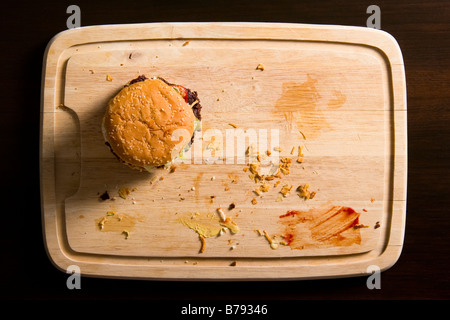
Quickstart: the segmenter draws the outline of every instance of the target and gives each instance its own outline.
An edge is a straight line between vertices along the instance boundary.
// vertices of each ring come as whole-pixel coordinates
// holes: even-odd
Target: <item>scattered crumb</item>
[[[296,161],[298,163],[303,163],[303,157],[298,157]]]
[[[257,202],[256,198],[253,198],[251,201],[252,204],[255,205],[257,204]]]
[[[107,221],[107,218],[105,217],[103,217],[98,223],[99,228],[101,231],[104,227],[104,225]]]
[[[125,230],[123,230],[122,233],[123,234],[125,235],[125,239],[128,239],[130,234],[129,231]]]
[[[293,186],[294,185],[291,185],[285,184],[280,191],[281,194],[285,197],[287,197],[291,190],[292,190]]]
[[[371,203],[372,203],[376,200],[373,198],[370,199]]]
[[[224,189],[225,191],[229,191],[231,189],[229,187],[225,187]]]
[[[228,208],[228,210],[231,210],[235,208],[236,207],[235,203],[231,203]]]
[[[94,74],[94,70],[91,69],[88,71],[92,74]]]
[[[233,123],[229,123],[229,125],[235,128],[239,127],[237,125]]]
[[[212,176],[211,179],[211,181],[214,181],[215,180],[215,176]]]
[[[261,191],[260,188],[256,188],[258,189],[254,189],[253,191],[256,195],[260,196],[261,195]]]
[[[271,155],[271,151],[269,150],[267,150],[266,153],[269,157]]]
[[[113,80],[112,76],[108,74],[107,76],[106,74],[106,80],[109,81],[113,81]]]
[[[274,147],[274,150],[278,152],[281,152],[282,151],[281,147],[277,146],[279,147]]]
[[[352,227],[356,229],[363,228],[368,228],[369,226],[368,225],[360,224],[356,224]]]
[[[106,200],[110,199],[110,195],[109,195],[108,191],[106,191],[100,195],[99,198],[104,201],[105,200]]]
[[[230,266],[235,266],[238,264],[236,263],[238,262],[234,261],[230,263]]]
[[[158,181],[158,177],[157,176],[153,176],[149,183],[150,183],[151,186],[154,182],[156,182],[157,179]]]
[[[379,221],[378,220],[375,224],[374,229],[376,229],[380,227],[381,226]]]
[[[190,42],[190,40],[189,40],[185,42],[184,42],[182,46],[183,46],[183,47],[188,45]]]
[[[309,184],[304,184],[306,185],[301,185],[297,188],[297,192],[299,192],[299,194],[298,194],[300,198],[308,199],[312,199],[315,197],[316,193],[317,192],[311,192],[309,189]]]
[[[128,187],[124,187],[119,189],[119,196],[124,199],[126,199],[131,192],[129,188]]]
[[[300,134],[302,135],[305,140],[306,140],[306,138],[305,134],[301,131],[299,129]]]
[[[206,243],[205,238],[203,236],[199,236],[201,243],[201,247],[199,253],[203,253],[205,251]]]
[[[265,68],[263,64],[262,65],[261,63],[257,65],[256,70],[259,70],[264,71]]]
[[[263,192],[268,192],[270,189],[270,185],[267,183],[265,182],[260,186],[260,190]]]
[[[217,212],[219,216],[220,220],[220,221],[224,222],[226,219],[225,213],[223,211],[220,207],[218,209],[217,207]]]
[[[293,155],[295,150],[295,147],[292,147],[290,154]]]
[[[175,171],[177,167],[176,165],[172,164],[169,169],[169,173],[171,173],[175,172]]]

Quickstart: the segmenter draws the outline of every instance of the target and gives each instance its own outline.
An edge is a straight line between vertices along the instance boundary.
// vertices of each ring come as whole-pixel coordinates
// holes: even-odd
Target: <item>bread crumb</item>
[[[183,46],[183,47],[188,45],[190,42],[190,40],[186,41],[185,41],[182,46]]]
[[[289,186],[288,184],[284,184],[280,192],[284,197],[287,197],[291,190],[292,190],[293,186],[294,185]]]
[[[106,74],[106,80],[109,81],[113,81],[113,77],[112,76],[108,74],[107,76]]]
[[[263,64],[262,65],[261,63],[257,65],[256,70],[259,70],[264,71],[265,68]]]
[[[229,123],[229,125],[235,128],[239,127],[237,125],[233,123]]]
[[[260,189],[262,192],[268,192],[270,190],[270,186],[269,184],[264,182],[261,186]]]
[[[257,202],[256,198],[253,198],[251,201],[252,204],[255,205],[257,204]]]
[[[124,187],[119,189],[119,196],[124,199],[126,199],[131,192],[129,188],[128,187]]]
[[[309,189],[309,184],[304,184],[306,185],[300,185],[297,189],[297,191],[300,193],[298,194],[300,198],[308,199],[312,199],[315,197],[316,193],[317,192],[311,192]]]
[[[253,191],[256,195],[260,196],[261,195],[261,191],[260,188],[256,188],[258,189],[254,189]]]

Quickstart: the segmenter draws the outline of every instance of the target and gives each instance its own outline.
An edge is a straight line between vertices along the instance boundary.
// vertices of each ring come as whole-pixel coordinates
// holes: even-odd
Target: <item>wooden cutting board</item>
[[[370,274],[372,264],[384,270],[396,263],[402,248],[406,210],[406,86],[401,52],[395,40],[385,32],[357,27],[267,23],[153,23],[147,24],[94,26],[68,30],[56,35],[48,46],[44,60],[41,117],[41,183],[43,227],[49,257],[60,270],[76,264],[84,275],[152,279],[225,279],[246,280],[269,279],[304,279],[351,276]],[[124,84],[140,75],[157,76],[197,91],[202,105],[202,126],[196,133],[194,142],[182,159],[177,159],[172,169],[159,169],[150,173],[133,170],[118,162],[104,143],[101,126],[106,104]],[[218,208],[232,221],[231,225],[222,223]],[[308,198],[299,190],[306,185],[313,197]],[[110,199],[100,199],[106,191]]]

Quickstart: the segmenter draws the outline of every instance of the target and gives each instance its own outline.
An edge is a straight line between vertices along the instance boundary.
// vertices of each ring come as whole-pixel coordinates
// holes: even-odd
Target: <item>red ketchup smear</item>
[[[282,218],[295,215],[301,213],[300,211],[292,210],[288,211],[286,212],[288,213],[279,216],[279,218]]]
[[[288,245],[292,244],[291,243],[294,239],[294,235],[291,233],[286,234],[282,235],[287,244]]]

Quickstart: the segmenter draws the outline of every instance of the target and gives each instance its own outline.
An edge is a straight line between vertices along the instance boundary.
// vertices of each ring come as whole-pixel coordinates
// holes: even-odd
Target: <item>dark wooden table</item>
[[[1,236],[2,251],[0,288],[2,298],[31,299],[133,298],[148,299],[233,299],[250,298],[256,301],[278,299],[356,299],[360,300],[379,299],[433,300],[450,298],[449,280],[450,180],[450,151],[448,139],[450,132],[450,2],[445,0],[425,1],[330,1],[213,1],[137,1],[132,3],[112,1],[75,1],[81,9],[81,25],[174,21],[244,21],[328,24],[366,26],[368,5],[375,4],[381,8],[381,28],[396,38],[403,52],[406,69],[408,100],[408,149],[409,157],[407,225],[403,252],[398,262],[381,276],[381,289],[368,290],[365,277],[306,281],[230,283],[165,282],[82,278],[82,290],[69,290],[66,286],[67,275],[55,269],[48,259],[44,250],[41,227],[39,181],[39,115],[42,59],[45,47],[52,36],[66,28],[67,8],[71,3],[63,1],[13,1],[1,11],[1,80],[0,134],[2,185]]]

